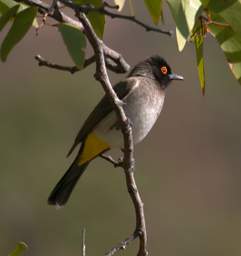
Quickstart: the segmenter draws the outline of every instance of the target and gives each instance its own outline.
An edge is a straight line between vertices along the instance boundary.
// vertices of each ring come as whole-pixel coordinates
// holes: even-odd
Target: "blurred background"
[[[133,207],[126,189],[124,176],[121,169],[115,169],[108,163],[101,159],[94,161],[78,184],[68,204],[59,211],[47,204],[47,198],[53,187],[66,170],[73,158],[66,159],[66,154],[84,120],[103,94],[101,87],[93,78],[94,65],[74,75],[37,66],[33,55],[40,54],[45,58],[54,62],[73,65],[59,35],[55,28],[45,26],[36,38],[34,30],[16,47],[5,64],[0,63],[0,164],[1,168],[0,177],[0,255],[7,255],[18,241],[25,241],[30,247],[26,254],[35,256],[50,255],[80,255],[81,247],[81,231],[84,226],[87,231],[86,237],[87,255],[101,255],[132,232],[135,223]],[[166,58],[175,72],[185,77],[184,83],[174,82],[168,90],[164,108],[160,117],[152,132],[135,150],[136,164],[136,178],[145,206],[148,234],[149,255],[182,256],[224,255],[237,256],[241,253],[241,111],[241,87],[232,75],[222,53],[214,39],[208,36],[205,43],[206,70],[207,88],[205,97],[201,96],[196,68],[195,52],[191,44],[182,53],[178,53],[175,39],[156,33],[148,32],[129,22],[108,19],[104,39],[108,45],[122,53],[131,65],[153,54],[158,53]],[[151,20],[141,1],[135,1],[136,16],[150,24]],[[165,6],[165,28],[175,29],[167,7]],[[135,255],[136,242],[119,255]],[[112,83],[116,82],[125,76],[111,74]],[[1,41],[5,33],[1,33]]]

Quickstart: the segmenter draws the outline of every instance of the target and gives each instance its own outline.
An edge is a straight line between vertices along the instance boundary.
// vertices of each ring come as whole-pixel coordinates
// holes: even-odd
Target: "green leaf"
[[[221,12],[229,8],[236,3],[240,1],[238,0],[209,0],[210,1],[204,0],[200,0],[204,5],[214,12],[217,13]]]
[[[20,12],[28,8],[29,8],[29,6],[23,3],[20,4],[19,12]]]
[[[197,19],[196,18],[201,9],[201,4],[199,0],[167,0],[170,9],[173,17],[175,21],[177,29],[177,35],[176,33],[178,46],[179,51],[183,51],[186,42],[190,37],[191,35]]]
[[[235,32],[239,33],[240,37],[241,35],[241,18],[240,20],[241,14],[241,2],[239,1],[237,1],[237,2],[228,8],[227,8],[218,14],[221,15],[230,26],[231,24],[231,26]]]
[[[235,77],[241,85],[241,63],[234,63],[236,64],[231,64],[229,65],[231,70]]]
[[[20,6],[19,10],[17,11],[20,12],[28,8],[29,8],[29,6],[23,3],[21,3]],[[38,28],[38,23],[37,18],[34,18],[32,25],[33,27]]]
[[[65,44],[72,59],[78,68],[82,69],[85,60],[85,56],[86,40],[84,34],[77,28],[67,24],[63,23],[58,27],[61,34],[63,38]]]
[[[21,5],[15,5],[15,6],[9,9],[0,17],[0,31],[1,31],[10,19],[15,16],[20,6]]]
[[[101,38],[103,37],[105,24],[105,15],[95,12],[90,12],[87,16],[89,19],[97,35]],[[76,3],[81,4],[91,4],[95,6],[95,7],[99,7],[103,5],[103,4],[102,0],[74,0]]]
[[[103,38],[105,22],[105,16],[101,14],[92,12],[87,15],[97,35],[101,38]]]
[[[9,8],[4,4],[0,1],[0,14],[4,14],[7,10],[8,11]]]
[[[7,256],[19,256],[28,248],[27,244],[23,242],[19,242],[16,246],[15,249]]]
[[[200,1],[204,7],[207,7],[209,3],[210,0],[200,0]]]
[[[6,61],[7,57],[16,44],[23,38],[30,28],[37,13],[37,9],[34,7],[30,7],[18,13],[9,31],[2,44],[0,53],[2,61]]]
[[[8,10],[8,9],[13,7],[18,4],[18,3],[12,0],[1,0],[0,3],[0,13],[4,13],[1,11],[3,7],[4,11]]]
[[[231,26],[233,30],[241,35],[241,18],[240,20],[241,12],[241,1],[239,0],[219,0],[217,5],[217,1],[213,0],[210,0],[206,6],[208,8],[209,12],[217,14],[224,18],[225,22]],[[203,1],[205,0],[201,0]]]
[[[201,4],[199,0],[182,0],[182,3],[183,9],[187,23],[188,29],[190,33],[193,29],[196,21],[196,17],[198,14],[200,10],[201,6]]]
[[[37,18],[34,18],[32,25],[34,28],[38,28],[39,26]]]
[[[168,0],[167,2],[171,11],[173,18],[176,24],[177,29],[179,34],[178,33],[177,38],[178,48],[179,50],[184,48],[185,42],[188,38],[190,33],[189,30],[185,16],[184,9],[183,11],[183,6],[181,0]],[[181,40],[178,39],[182,38],[181,39]]]
[[[126,0],[114,0],[115,4],[119,6],[118,11],[121,11],[123,8],[125,4]]]
[[[204,40],[204,36],[202,32],[202,28],[200,25],[200,29],[196,31],[195,35],[194,36],[194,41],[196,53],[197,66],[198,70],[199,79],[202,92],[203,96],[205,93],[205,78],[204,65],[203,48]]]
[[[0,21],[0,23],[3,23],[1,26],[0,24],[0,32],[1,30],[12,17],[13,19],[15,15],[20,12],[30,7],[22,3],[18,3],[11,1],[7,4],[10,6],[12,6],[13,7],[8,7],[7,5],[2,2],[4,0],[0,0],[0,10],[0,14],[2,14],[2,16],[0,16],[0,20],[3,22]],[[36,28],[38,27],[38,23],[36,18],[35,18],[32,25]],[[17,10],[16,14],[15,12],[15,7]],[[5,20],[7,20],[7,21],[4,25]],[[5,3],[7,3],[6,0]],[[10,17],[9,19],[7,18]],[[16,7],[17,6],[19,7]]]
[[[187,41],[185,37],[183,37],[183,36],[177,27],[176,28],[176,37],[177,41],[178,49],[180,52],[184,49],[186,42]]]
[[[153,22],[153,23],[157,25],[159,21],[162,14],[162,0],[144,0],[146,6],[152,18]]]
[[[11,0],[0,0],[0,14],[3,14],[11,8],[17,5],[20,5],[16,2]]]
[[[211,33],[217,40],[220,46],[224,53],[229,64],[229,66],[233,74],[237,80],[241,83],[241,39],[240,35],[235,32],[230,26],[218,26],[214,23],[208,26],[209,29]],[[222,23],[223,19],[221,16],[216,14],[212,14],[211,18],[214,22],[216,21]]]

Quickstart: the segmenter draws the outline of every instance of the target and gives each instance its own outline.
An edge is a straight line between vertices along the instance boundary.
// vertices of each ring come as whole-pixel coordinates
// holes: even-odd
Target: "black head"
[[[161,87],[165,88],[169,85],[172,80],[183,80],[184,78],[172,72],[172,71],[170,67],[164,59],[158,55],[154,55],[145,60],[134,67],[129,76],[142,76],[157,80],[160,83]]]

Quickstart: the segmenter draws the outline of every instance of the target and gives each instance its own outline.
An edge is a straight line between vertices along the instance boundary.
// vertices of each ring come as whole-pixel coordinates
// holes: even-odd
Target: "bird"
[[[165,60],[165,59],[158,55],[153,55],[140,62],[133,68],[125,79],[117,83],[113,88],[118,97],[123,103],[123,108],[132,128],[133,138],[134,145],[141,142],[147,135],[155,123],[163,107],[166,89],[173,80],[183,80],[183,77],[172,72],[171,68]],[[73,145],[66,156],[70,156],[78,145],[79,149],[73,162],[62,178],[59,181],[50,194],[48,201],[49,205],[61,206],[65,205],[69,198],[76,184],[80,177],[85,171],[90,162],[103,153],[113,148],[118,148],[122,149],[123,145],[123,137],[117,117],[109,98],[105,94],[87,118],[75,139]]]

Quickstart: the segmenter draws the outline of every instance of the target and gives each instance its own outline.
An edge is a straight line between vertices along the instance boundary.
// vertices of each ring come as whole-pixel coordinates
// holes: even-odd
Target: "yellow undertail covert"
[[[84,143],[84,147],[80,156],[79,162],[78,165],[81,165],[91,160],[97,156],[104,151],[110,148],[110,145],[98,137],[97,136],[93,131],[92,133],[90,133]]]

